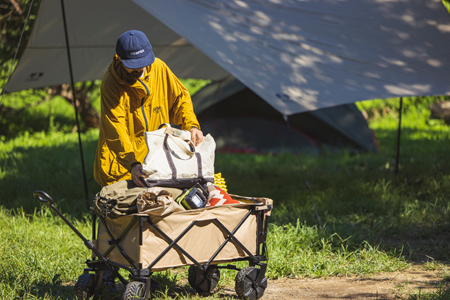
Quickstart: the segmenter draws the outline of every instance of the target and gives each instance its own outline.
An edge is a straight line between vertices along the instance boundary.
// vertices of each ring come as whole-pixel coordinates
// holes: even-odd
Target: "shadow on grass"
[[[43,131],[48,131],[52,125],[50,124],[57,124],[52,126],[58,127],[58,130],[69,130],[69,131],[73,128],[75,123],[74,118],[68,118],[59,114],[52,115],[52,123],[48,117],[43,117],[42,113],[38,113],[25,110],[21,112],[16,114],[12,113],[6,114],[2,114],[0,120],[0,135],[4,136],[8,139],[13,139],[18,132],[23,132],[27,131],[31,133]]]
[[[32,195],[33,191],[40,190],[47,192],[54,200],[57,207],[65,214],[78,218],[84,213],[89,212],[87,205],[91,206],[95,195],[101,188],[93,178],[93,164],[96,147],[96,140],[83,141],[83,149],[89,195],[86,200],[79,145],[74,141],[61,146],[27,148],[23,147],[15,147],[13,153],[9,153],[9,157],[0,160],[1,170],[5,174],[0,181],[0,190],[4,191],[0,197],[0,205],[8,209],[23,209],[25,213],[32,214],[40,204]]]
[[[449,135],[434,131],[405,129],[402,133],[399,172],[395,176],[396,145],[397,131],[379,130],[380,153],[348,154],[338,154],[326,153],[318,157],[303,155],[282,155],[274,156],[225,154],[216,158],[216,171],[221,172],[227,183],[229,192],[249,196],[262,196],[272,198],[274,202],[272,222],[278,224],[295,223],[297,219],[311,226],[319,226],[313,203],[315,203],[322,223],[331,234],[336,232],[344,239],[351,237],[357,244],[363,241],[389,248],[402,249],[405,257],[414,261],[421,260],[428,260],[427,256],[442,260],[450,260],[450,242],[447,238],[450,228],[448,220],[450,208],[450,161],[448,154]],[[307,187],[307,182],[311,190],[311,196]]]
[[[29,294],[37,297],[40,299],[47,298],[51,297],[51,299],[77,300],[74,291],[74,286],[70,284],[63,284],[59,278],[58,274],[53,277],[52,282],[40,282],[30,288]],[[29,298],[24,295],[24,299]]]
[[[395,175],[395,147],[397,131],[378,130],[377,134],[380,145],[380,153],[341,154],[325,153],[320,156],[281,154],[276,156],[244,154],[217,154],[215,168],[225,179],[230,193],[246,196],[266,197],[274,199],[274,206],[272,222],[279,225],[301,221],[310,226],[319,226],[313,204],[314,200],[323,225],[344,239],[356,236],[358,240],[402,249],[407,257],[413,259],[422,259],[427,256],[447,260],[450,247],[446,235],[450,230],[448,223],[450,208],[450,162],[448,154],[448,136],[435,131],[405,129],[402,133],[400,165],[399,175]],[[32,196],[33,190],[44,190],[52,196],[61,212],[77,218],[88,211],[87,207],[101,187],[93,179],[93,164],[97,141],[96,135],[84,139],[83,146],[89,193],[87,201],[85,197],[79,149],[76,140],[59,146],[27,148],[18,146],[7,158],[0,160],[3,176],[0,182],[2,193],[0,205],[10,209],[23,209],[27,213],[32,213],[40,205]],[[307,188],[306,182],[310,184],[312,199]]]
[[[424,292],[420,291],[419,293],[412,294],[408,296],[407,300],[446,300],[450,299],[450,287],[446,284],[442,284],[442,283],[437,291],[428,292]]]

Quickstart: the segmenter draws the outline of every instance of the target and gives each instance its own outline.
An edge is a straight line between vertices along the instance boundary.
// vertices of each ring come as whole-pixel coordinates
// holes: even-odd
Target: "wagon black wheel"
[[[243,299],[247,299],[251,300],[258,299],[262,297],[267,286],[267,279],[264,277],[259,284],[256,280],[261,270],[255,267],[246,267],[241,270],[237,273],[235,280],[235,290],[238,296]]]
[[[126,285],[125,294],[124,292],[123,299],[126,300],[135,300],[144,299],[145,293],[145,284],[142,282],[136,281],[132,281]]]
[[[81,275],[80,275],[74,287],[77,300],[81,300],[90,299],[90,298],[94,293],[94,292],[93,288],[95,284],[95,275],[91,274],[83,274]]]
[[[197,292],[202,294],[205,293],[211,293],[216,287],[220,279],[220,272],[217,266],[209,266],[205,271],[193,265],[189,267],[188,274],[188,279],[189,283]]]

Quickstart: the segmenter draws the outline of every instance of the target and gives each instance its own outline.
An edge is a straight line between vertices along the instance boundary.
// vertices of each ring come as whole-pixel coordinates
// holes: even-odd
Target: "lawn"
[[[426,100],[406,99],[402,124],[399,171],[395,174],[398,116],[396,109],[398,99],[391,99],[382,104],[376,101],[364,102],[358,105],[370,115],[369,126],[374,130],[379,146],[379,153],[356,153],[345,151],[338,153],[326,151],[319,155],[294,154],[264,155],[242,154],[217,154],[215,168],[225,178],[229,192],[246,196],[262,196],[274,199],[274,208],[268,235],[269,259],[267,278],[274,279],[284,277],[320,277],[371,274],[386,271],[397,271],[432,261],[445,266],[450,257],[448,234],[450,229],[448,218],[450,206],[450,161],[447,153],[450,137],[450,128],[440,120],[430,120]],[[29,130],[24,124],[13,138],[3,137],[0,149],[0,233],[2,241],[0,248],[0,299],[74,299],[73,284],[82,272],[89,254],[82,242],[62,221],[46,208],[41,206],[32,196],[33,190],[44,190],[54,198],[58,208],[89,238],[91,227],[88,206],[101,187],[93,180],[92,169],[99,130],[92,129],[82,134],[89,194],[87,200],[85,195],[76,133],[70,133],[70,118],[56,101],[42,104],[54,106],[51,119],[44,108],[32,108],[42,112],[47,123],[41,131]],[[171,298],[194,299],[201,297],[193,295],[181,295],[179,291],[186,287],[186,268],[157,274],[167,288],[156,296],[161,299]],[[235,271],[223,272],[220,285],[229,285],[235,276]],[[323,226],[319,224],[317,213]]]

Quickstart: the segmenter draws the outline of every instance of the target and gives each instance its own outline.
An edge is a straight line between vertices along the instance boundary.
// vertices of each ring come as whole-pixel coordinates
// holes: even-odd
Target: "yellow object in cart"
[[[225,181],[224,177],[223,179],[221,173],[217,173],[215,174],[214,175],[214,184],[221,189],[226,192],[227,192],[227,187]]]

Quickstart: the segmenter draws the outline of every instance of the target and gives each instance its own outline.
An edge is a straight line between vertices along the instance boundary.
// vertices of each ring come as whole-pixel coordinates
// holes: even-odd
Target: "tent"
[[[437,95],[450,93],[449,81],[450,51],[449,46],[450,30],[450,16],[440,0],[232,0],[172,0],[158,1],[134,0],[143,8],[177,33],[183,37],[283,114],[288,115],[311,110],[364,100],[415,95]]]
[[[234,77],[230,76],[224,80],[210,83],[197,92],[192,98],[195,110],[203,131],[210,134],[215,138],[218,151],[226,152],[271,153],[289,152],[298,153],[318,153],[322,150],[346,149],[350,151],[377,151],[376,140],[362,114],[353,103],[340,105],[308,112],[300,113],[285,117]]]
[[[220,80],[231,74],[281,113],[287,115],[364,100],[405,96],[450,94],[450,47],[450,16],[440,0],[276,0],[271,1],[255,0],[166,0],[162,1],[100,0],[83,1],[69,0],[42,0],[29,42],[7,86],[7,92],[70,82],[61,4],[64,3],[69,47],[72,58],[74,82],[101,79],[113,56],[117,37],[126,30],[135,29],[144,31],[152,43],[156,55],[164,60],[178,77]]]

